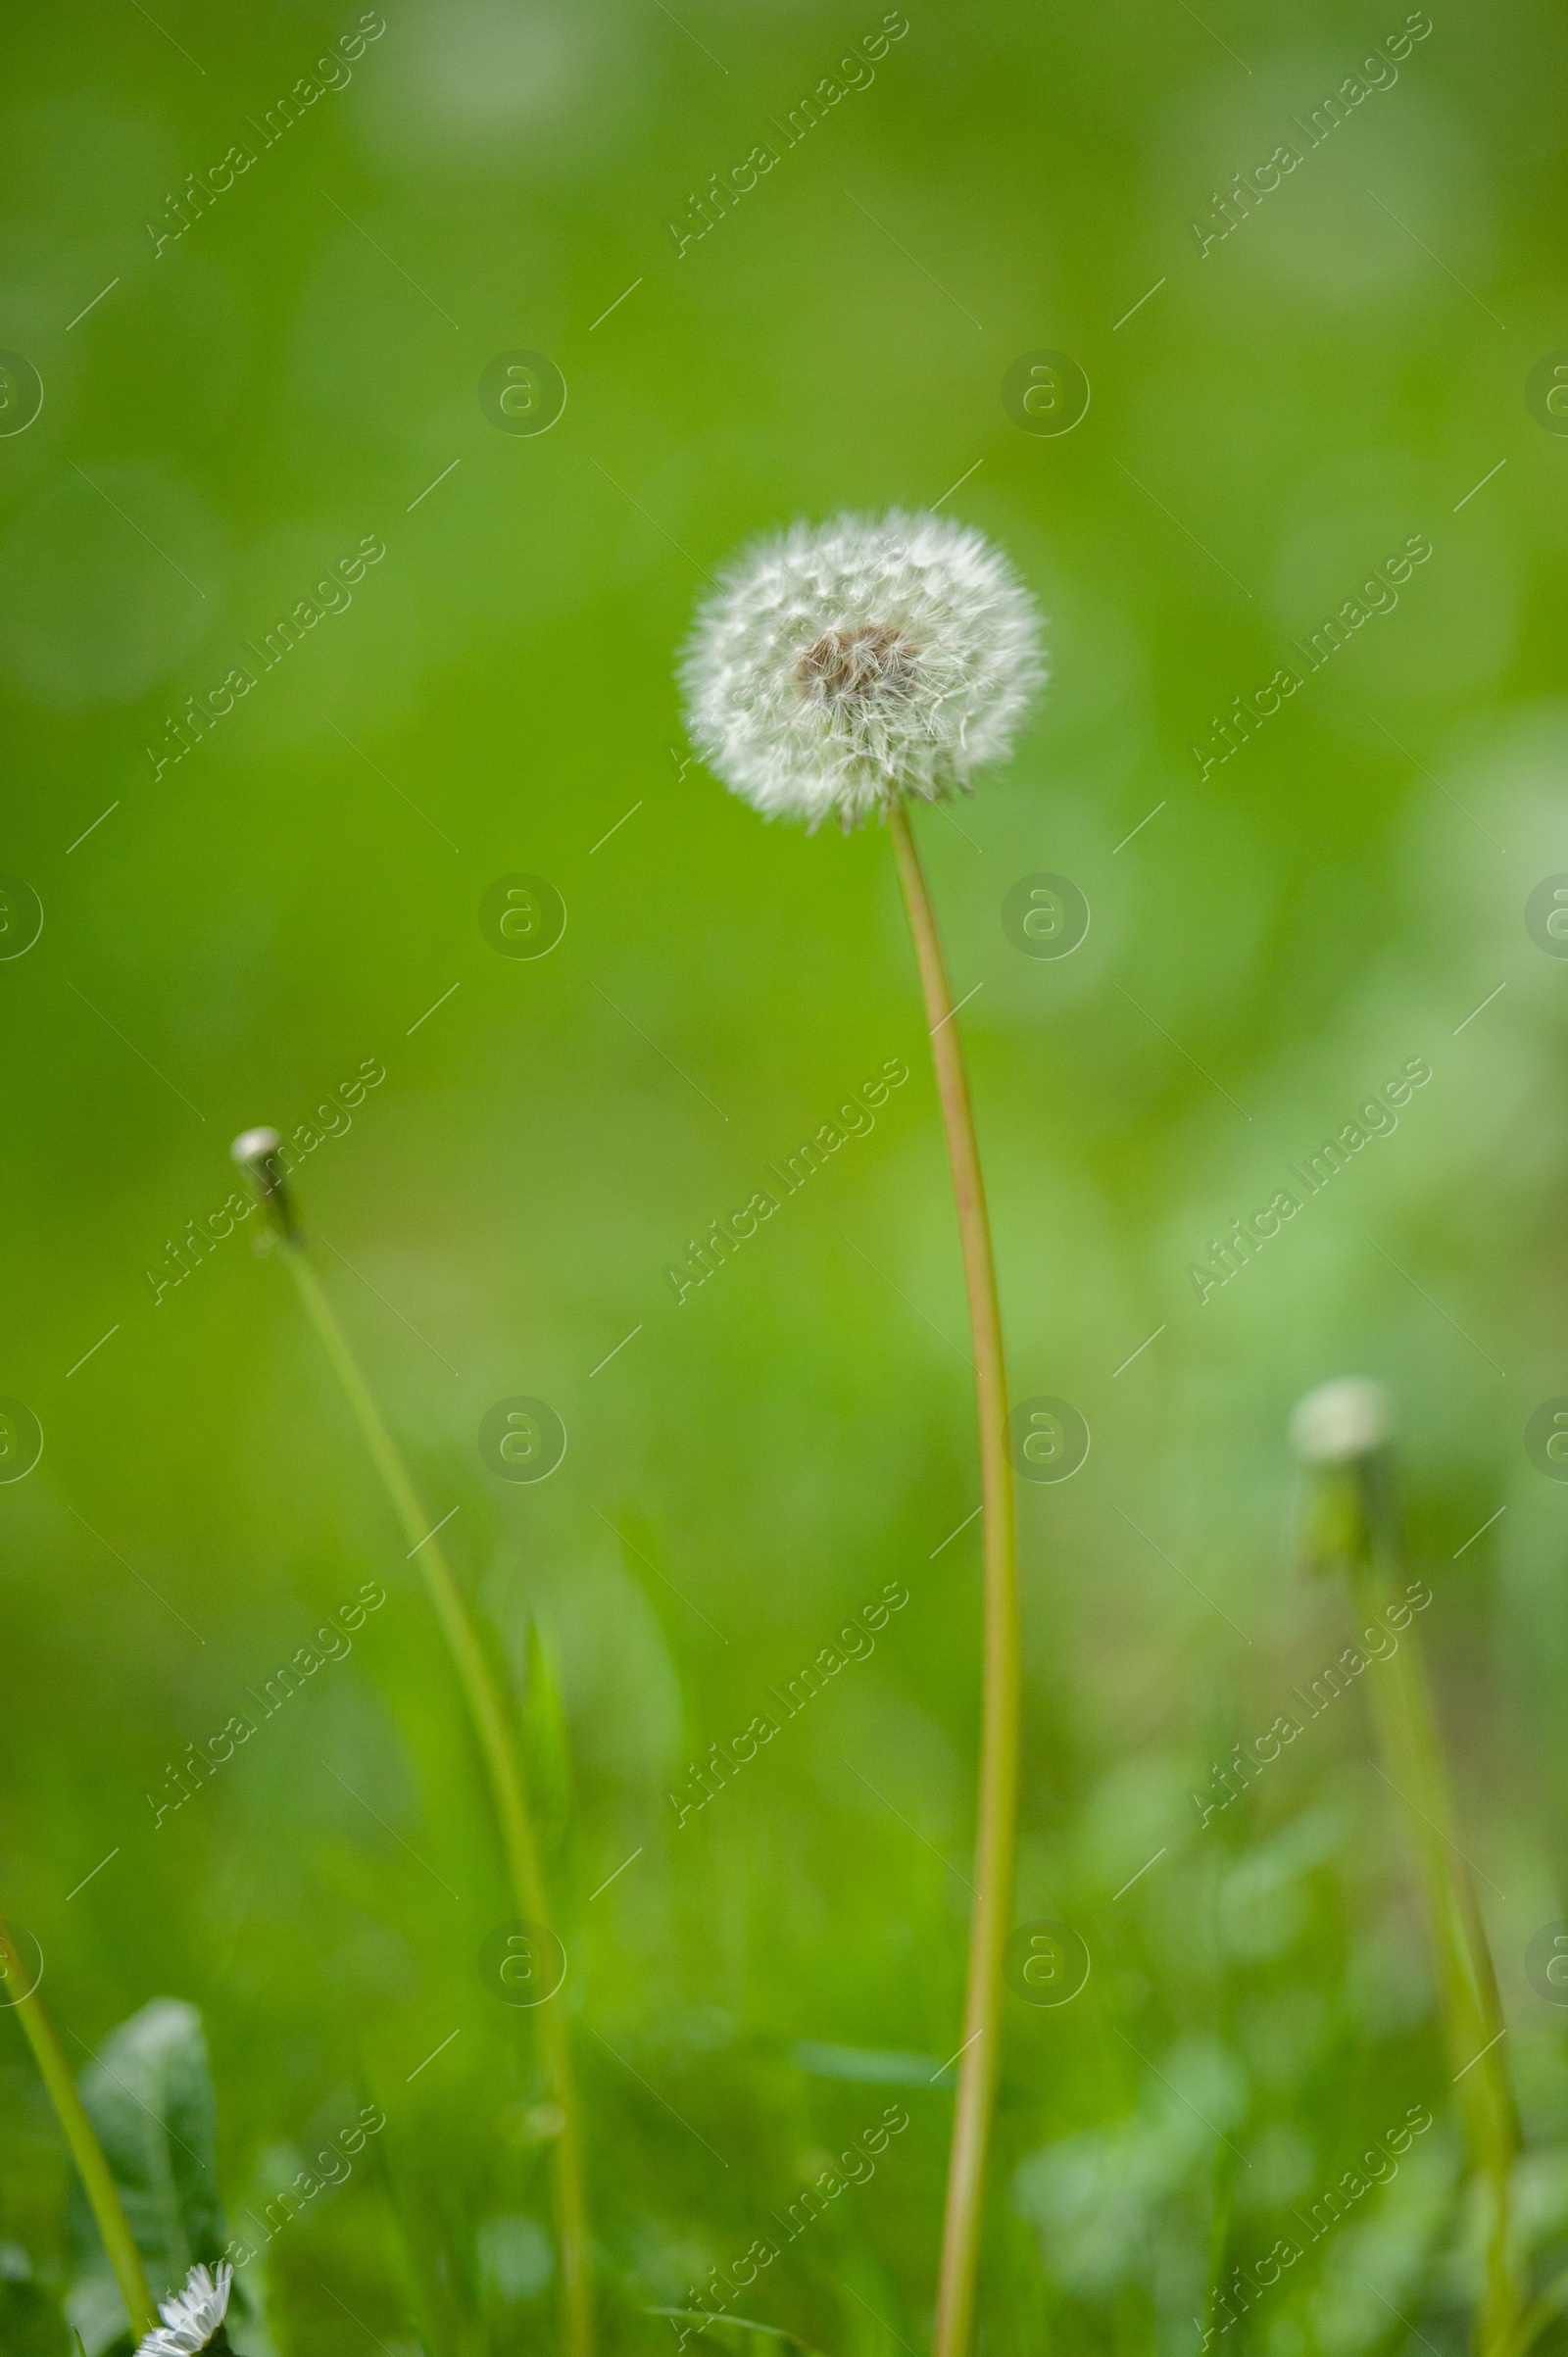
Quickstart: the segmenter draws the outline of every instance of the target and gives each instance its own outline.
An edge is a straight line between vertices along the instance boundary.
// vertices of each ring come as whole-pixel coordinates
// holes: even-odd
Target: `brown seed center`
[[[894,626],[866,623],[846,631],[829,631],[800,657],[794,676],[805,693],[828,702],[856,701],[866,702],[887,689],[897,690],[910,683],[914,675],[913,650],[903,632]]]

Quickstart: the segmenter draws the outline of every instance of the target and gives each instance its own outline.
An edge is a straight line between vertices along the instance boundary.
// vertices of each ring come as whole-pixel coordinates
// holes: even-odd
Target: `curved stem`
[[[53,2027],[35,1989],[13,2002],[74,2162],[138,2341],[160,2325],[141,2257],[125,2215],[118,2187]],[[25,1971],[4,1918],[0,1916],[0,1968],[7,1983],[20,1988],[25,1983]]]
[[[299,1237],[278,1242],[423,1576],[432,1606],[453,1658],[483,1757],[515,1903],[523,1919],[549,1925],[545,1885],[522,1781],[501,1697],[465,1599],[427,1514]],[[568,2357],[588,2357],[593,2338],[588,2258],[588,2229],[579,2115],[564,2014],[552,2002],[535,2012],[542,2059],[562,2124],[554,2144],[554,2181],[561,2249],[564,2344]]]
[[[906,812],[895,802],[888,820],[922,983],[947,1141],[964,1267],[974,1358],[981,1465],[984,1547],[984,1674],[975,1877],[961,2057],[951,2152],[933,2357],[965,2357],[972,2331],[987,2145],[997,2078],[1004,1950],[1010,1927],[1019,1761],[1020,1680],[1014,1502],[1008,1447],[1006,1387],[999,1304],[984,1187],[961,1049],[934,911]]]

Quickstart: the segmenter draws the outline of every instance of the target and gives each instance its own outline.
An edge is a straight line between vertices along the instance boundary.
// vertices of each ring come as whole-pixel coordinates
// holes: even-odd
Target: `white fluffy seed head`
[[[1037,607],[1013,566],[978,530],[935,516],[895,511],[882,517],[843,516],[819,526],[798,523],[742,551],[699,614],[680,665],[691,740],[717,777],[766,816],[804,818],[811,828],[835,815],[847,829],[905,794],[932,801],[966,787],[974,767],[1007,754],[1046,672]]]
[[[1395,1422],[1392,1397],[1384,1386],[1366,1377],[1336,1378],[1317,1387],[1298,1400],[1290,1420],[1290,1440],[1297,1454],[1306,1463],[1318,1466],[1344,1465],[1373,1453],[1391,1438]]]

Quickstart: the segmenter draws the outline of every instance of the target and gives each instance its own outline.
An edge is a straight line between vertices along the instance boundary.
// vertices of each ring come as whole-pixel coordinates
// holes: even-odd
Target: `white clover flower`
[[[812,828],[833,814],[848,828],[905,793],[932,801],[968,786],[971,769],[1009,751],[1035,692],[1047,677],[1036,604],[1008,559],[973,528],[933,515],[894,512],[880,518],[844,515],[821,526],[799,523],[741,552],[699,614],[680,665],[691,740],[723,783],[764,814],[805,818]]]
[[[1297,1405],[1290,1420],[1290,1440],[1297,1454],[1309,1464],[1324,1466],[1344,1464],[1372,1453],[1391,1438],[1395,1422],[1392,1398],[1384,1386],[1368,1378],[1347,1377],[1327,1381],[1304,1396]]]
[[[224,2322],[232,2279],[232,2268],[220,2262],[214,2275],[203,2265],[192,2266],[183,2289],[158,2305],[165,2324],[146,2334],[139,2344],[135,2357],[192,2357],[207,2346]]]

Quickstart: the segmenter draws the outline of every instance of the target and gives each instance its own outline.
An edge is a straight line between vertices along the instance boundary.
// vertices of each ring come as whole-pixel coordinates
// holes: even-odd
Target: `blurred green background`
[[[556,1874],[587,2110],[607,2345],[653,2351],[671,2327],[645,2313],[730,2263],[890,2101],[907,2108],[872,2182],[845,2192],[753,2294],[752,2309],[839,2357],[919,2350],[928,2332],[957,2041],[978,1709],[978,1495],[960,1271],[916,987],[886,843],[765,828],[689,759],[670,677],[705,579],[754,532],[842,509],[925,505],[977,523],[1012,554],[1048,614],[1054,682],[1016,759],[970,802],[918,821],[951,951],[998,1234],[1014,1393],[1073,1402],[1094,1435],[1068,1483],[1023,1489],[1026,1763],[1018,1918],[1063,1920],[1088,1943],[1089,1984],[1069,2005],[1011,2006],[989,2203],[982,2345],[992,2350],[1195,2350],[1213,2264],[1249,2264],[1413,2103],[1437,2116],[1387,2189],[1376,2189],[1230,2337],[1272,2356],[1462,2344],[1470,2226],[1405,1827],[1370,1765],[1361,1693],[1204,1832],[1191,1792],[1351,1634],[1347,1599],[1294,1568],[1285,1418],[1296,1397],[1345,1371],[1383,1377],[1399,1403],[1424,1625],[1454,1747],[1528,2126],[1527,2197],[1537,2266],[1568,2247],[1564,2018],[1531,1983],[1525,1946],[1564,1910],[1565,1494],[1523,1445],[1539,1403],[1562,1392],[1568,969],[1525,924],[1534,887],[1568,866],[1568,445],[1527,378],[1568,339],[1559,225],[1568,34],[1544,5],[1454,5],[1222,243],[1193,221],[1399,35],[1406,11],[1211,0],[1042,12],[912,2],[873,77],[824,112],[700,242],[670,235],[882,19],[860,13],[685,0],[392,0],[345,78],[269,145],[249,125],[360,22],[314,6],[24,9],[13,32],[1,165],[0,345],[38,373],[41,413],[0,443],[1,865],[43,910],[35,946],[0,964],[6,1150],[2,1391],[45,1435],[41,1461],[4,1487],[0,1886],[83,2062],[114,2024],[161,1994],[205,2015],[220,2118],[220,2192],[232,2222],[370,2097],[386,2134],[341,2190],[323,2192],[252,2269],[239,2347],[437,2353],[556,2346],[545,2168],[549,2124],[527,2018],[480,1985],[481,1940],[510,1911],[456,1692],[402,1544],[284,1273],[243,1229],[155,1299],[183,1229],[233,1187],[231,1136],[307,1120],[366,1059],[386,1074],[299,1180],[323,1270],[520,1693],[536,1624],[564,1693]],[[1,2029],[0,2244],[8,2283],[67,2267],[67,2160],[19,2036]],[[1187,1266],[1413,1057],[1433,1068],[1393,1133],[1373,1140],[1238,1279],[1200,1303]],[[878,1115],[724,1269],[678,1306],[663,1270],[890,1056],[912,1071]],[[871,1657],[852,1663],[702,1815],[678,1827],[666,1792],[889,1581],[909,1590]],[[1433,555],[1241,752],[1201,775],[1213,719],[1414,533]],[[176,1815],[146,1796],[368,1579],[389,1591],[359,1636]],[[151,761],[183,698],[203,694],[368,536],[385,544],[344,610],[328,613],[178,764]],[[568,1447],[536,1486],[495,1479],[475,1446],[486,1411],[513,1395],[544,1399]],[[1007,891],[1040,870],[1068,875],[1093,921],[1060,960],[1020,957],[1001,925]],[[477,917],[498,879],[551,880],[569,912],[560,946],[536,961],[499,956]],[[499,432],[475,389],[498,356],[548,355],[569,389],[547,433]],[[1093,399],[1072,431],[1021,432],[1000,397],[1023,354],[1063,351]],[[257,159],[159,250],[187,173]]]

